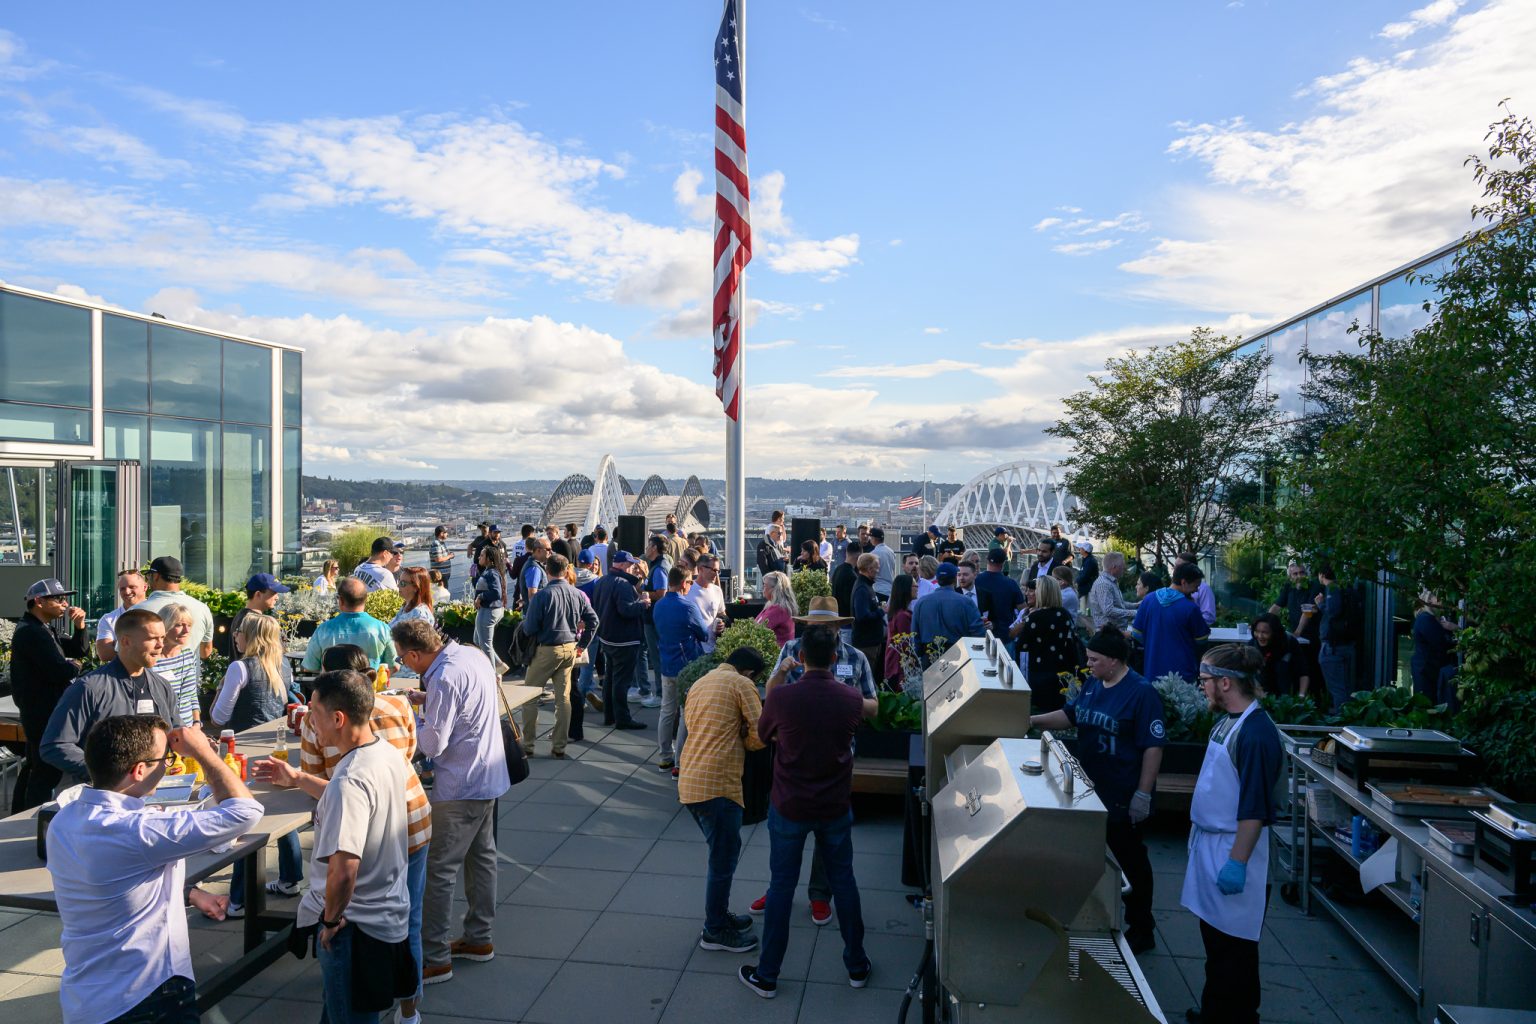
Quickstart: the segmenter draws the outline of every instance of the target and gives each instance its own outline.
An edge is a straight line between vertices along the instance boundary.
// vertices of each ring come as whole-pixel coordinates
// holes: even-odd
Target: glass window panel
[[[1351,326],[1358,322],[1361,328],[1369,328],[1371,321],[1371,294],[1367,290],[1307,318],[1307,351],[1310,356],[1325,356],[1343,353],[1360,354],[1362,350],[1359,344],[1360,334],[1350,332]]]
[[[37,470],[22,468],[7,468],[0,471],[0,565],[21,565],[27,561],[26,546],[22,537],[19,515],[20,492],[28,475],[36,477]]]
[[[220,396],[222,339],[178,328],[150,326],[152,369],[151,394],[152,410],[155,414],[214,419],[221,418]]]
[[[105,313],[102,318],[103,408],[147,413],[149,407],[149,363],[148,326],[145,322]]]
[[[284,525],[285,571],[298,572],[302,544],[301,515],[302,498],[301,491],[301,430],[297,428],[284,429]]]
[[[91,428],[91,414],[89,409],[32,406],[0,401],[0,439],[75,444],[88,444],[92,443]]]
[[[154,417],[150,429],[150,545],[152,557],[169,554],[181,558],[187,579],[214,585],[230,582],[217,579],[213,572],[219,565],[219,536],[211,520],[216,504],[219,462],[217,423],[171,421]]]
[[[149,562],[150,518],[150,474],[148,462],[148,421],[147,417],[112,413],[104,415],[104,458],[109,460],[138,461],[140,465],[140,505],[139,514],[140,560],[145,563]]]
[[[1426,325],[1433,315],[1433,306],[1437,295],[1432,279],[1448,269],[1451,261],[1448,257],[1409,272],[1381,285],[1379,305],[1381,335],[1386,338],[1405,338]],[[1431,311],[1426,312],[1423,307],[1427,301],[1431,304]]]
[[[0,564],[46,565],[51,563],[52,539],[51,509],[49,504],[50,488],[56,481],[55,470],[32,467],[16,467],[0,470]]]
[[[223,391],[223,420],[265,424],[270,424],[272,419],[272,372],[273,350],[243,343],[225,340],[224,346]]]
[[[1303,322],[1269,335],[1267,339],[1271,355],[1269,378],[1270,392],[1277,397],[1276,409],[1283,419],[1298,418],[1302,412],[1301,386],[1304,380],[1304,371],[1301,361],[1305,346],[1306,326]]]
[[[92,404],[91,377],[91,334],[90,311],[74,306],[0,291],[0,400],[90,408]]]
[[[301,426],[302,402],[302,356],[298,351],[282,351],[282,399],[283,425],[292,429]]]
[[[270,517],[270,429],[227,425],[223,426],[222,499],[220,538],[222,549],[221,586],[238,587],[256,572],[271,572]]]

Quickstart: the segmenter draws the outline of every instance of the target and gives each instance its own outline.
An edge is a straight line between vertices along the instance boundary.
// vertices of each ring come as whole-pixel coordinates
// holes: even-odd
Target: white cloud
[[[169,175],[186,173],[191,167],[183,160],[166,158],[141,139],[110,125],[59,125],[45,115],[35,113],[26,119],[30,124],[29,136],[36,143],[55,149],[75,151],[107,165],[121,168],[134,178],[160,179]]]
[[[888,241],[888,246],[893,247],[900,247],[904,242],[904,240],[900,238],[893,238]]]
[[[1380,33],[1381,37],[1394,41],[1404,39],[1427,27],[1435,27],[1443,24],[1456,14],[1462,4],[1461,0],[1434,0],[1430,4],[1410,12],[1406,20],[1385,25]]]
[[[688,166],[678,175],[673,184],[674,199],[678,209],[692,220],[701,223],[707,223],[713,220],[715,209],[715,196],[711,193],[705,193],[700,190],[705,177],[700,170]]]
[[[1062,216],[1053,215],[1042,218],[1032,227],[1035,232],[1047,232],[1056,241],[1051,250],[1062,255],[1081,256],[1103,251],[1119,245],[1126,235],[1146,231],[1148,224],[1138,211],[1125,211],[1108,218],[1082,217],[1080,207],[1057,207]],[[1094,238],[1106,234],[1112,237]]]
[[[1174,192],[1168,225],[1179,224],[1120,268],[1142,278],[1135,293],[1204,309],[1249,309],[1270,319],[1292,313],[1356,283],[1371,272],[1399,264],[1456,238],[1468,226],[1467,211],[1479,192],[1462,161],[1481,148],[1487,124],[1499,116],[1497,101],[1509,96],[1516,111],[1536,104],[1536,63],[1529,58],[1536,39],[1536,5],[1520,0],[1491,0],[1484,7],[1456,16],[1430,4],[1446,23],[1439,37],[1425,40],[1407,57],[1354,63],[1348,72],[1315,80],[1308,95],[1312,111],[1279,128],[1258,127],[1242,120],[1186,126],[1169,151],[1202,164],[1210,185]]]
[[[1068,255],[1085,255],[1105,250],[1120,244],[1124,240],[1117,238],[1111,239],[1102,239],[1091,241],[1059,244],[1052,247],[1053,252]]]
[[[775,271],[786,274],[799,273],[821,273],[823,280],[834,280],[846,269],[859,261],[857,257],[860,242],[858,234],[847,234],[823,241],[804,239],[783,243],[771,243],[767,245],[767,263]]]
[[[823,371],[819,376],[833,378],[886,378],[919,379],[944,373],[979,369],[978,364],[948,359],[942,359],[926,363],[902,365],[852,366]]]
[[[105,304],[106,300],[100,296],[89,292],[80,286],[68,283],[61,283],[54,288],[54,294],[73,299],[101,304]]]
[[[938,335],[946,332],[946,328],[934,326],[923,327],[923,333],[930,335]]]
[[[746,345],[747,351],[763,351],[781,349],[792,347],[797,345],[798,341],[794,339],[780,339],[778,340],[763,342],[750,342]]]

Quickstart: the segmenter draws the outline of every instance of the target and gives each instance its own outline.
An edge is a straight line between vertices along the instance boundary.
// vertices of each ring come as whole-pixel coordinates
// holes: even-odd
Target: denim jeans
[[[352,1005],[352,942],[357,927],[349,923],[334,936],[329,951],[316,938],[316,948],[322,976],[322,1007],[321,1024],[377,1024],[380,1015],[376,1012],[370,1013],[353,1011]]]
[[[408,855],[407,879],[409,902],[408,940],[417,968],[418,983],[416,993],[417,1001],[422,995],[421,974],[424,966],[422,958],[422,927],[427,861],[431,843]]]
[[[109,1024],[198,1024],[200,1017],[196,1005],[195,983],[192,979],[177,975],[168,979],[130,1010],[112,1020]]]
[[[475,646],[485,653],[494,669],[499,660],[493,650],[492,638],[497,624],[505,613],[505,609],[499,607],[490,609],[480,608],[476,610],[473,640]]]
[[[586,664],[581,665],[578,677],[578,690],[583,697],[597,688],[597,680],[593,663],[596,651],[589,651],[588,660]]]
[[[755,973],[763,981],[777,981],[789,937],[789,920],[794,892],[798,885],[800,868],[806,838],[814,833],[817,847],[825,865],[844,945],[843,962],[850,973],[863,969],[869,962],[863,946],[864,929],[859,894],[852,866],[851,811],[835,819],[801,822],[786,818],[770,805],[767,820],[770,838],[770,881],[767,895],[760,957]]]
[[[604,725],[632,721],[627,699],[627,691],[635,682],[637,663],[642,645],[616,646],[604,644],[605,672],[603,679]]]
[[[741,849],[740,828],[743,815],[743,807],[727,797],[716,797],[705,801],[685,805],[699,826],[706,840],[709,849],[705,893],[705,929],[713,933],[730,930],[729,901],[733,878]]]
[[[291,831],[276,839],[279,865],[279,880],[297,884],[303,877],[303,854],[297,834]],[[243,858],[234,862],[229,893],[231,903],[237,906],[244,906],[244,887],[246,860]]]
[[[1319,666],[1335,709],[1341,708],[1349,699],[1355,688],[1356,647],[1354,643],[1334,644],[1324,642],[1321,646],[1318,659]]]

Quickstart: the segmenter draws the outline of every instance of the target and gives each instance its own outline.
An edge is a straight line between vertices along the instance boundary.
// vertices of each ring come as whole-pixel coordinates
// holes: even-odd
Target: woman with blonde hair
[[[794,616],[800,614],[789,576],[785,573],[776,571],[766,574],[762,580],[762,589],[766,608],[757,616],[755,621],[771,629],[781,647],[794,638]]]
[[[155,666],[155,671],[171,683],[179,715],[184,723],[201,724],[201,712],[199,696],[201,663],[195,645],[189,640],[195,624],[190,607],[176,603],[167,603],[158,611],[166,631],[162,652]]]
[[[316,577],[312,585],[314,592],[324,594],[335,594],[335,582],[339,572],[339,562],[334,559],[327,559],[323,564],[321,574]]]
[[[283,716],[293,687],[291,670],[284,655],[284,645],[277,619],[263,614],[253,614],[246,617],[234,637],[234,645],[240,658],[231,661],[211,711],[213,721],[238,733]],[[295,833],[286,833],[278,842],[279,880],[266,884],[266,891],[273,896],[297,896],[302,875],[302,853]],[[246,863],[243,859],[235,863],[231,883],[228,917],[243,917],[244,872]]]
[[[1060,582],[1048,574],[1034,580],[1034,608],[1016,618],[1009,635],[1018,641],[1020,667],[1025,669],[1032,691],[1032,710],[1041,713],[1057,710],[1064,704],[1060,674],[1076,672],[1078,651],[1073,618],[1063,607]]]

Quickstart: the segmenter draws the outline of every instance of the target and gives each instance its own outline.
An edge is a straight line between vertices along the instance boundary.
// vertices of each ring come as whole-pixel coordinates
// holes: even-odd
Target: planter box
[[[726,615],[728,623],[733,623],[742,619],[752,620],[764,610],[765,603],[761,601],[750,601],[748,602],[731,602],[726,605]]]
[[[442,627],[443,634],[453,640],[461,644],[467,645],[472,643],[474,630],[473,624],[466,624]]]
[[[858,758],[895,759],[905,762],[908,758],[910,737],[915,733],[905,730],[895,730],[881,731],[873,729],[867,724],[861,724],[855,736],[855,751]]]

